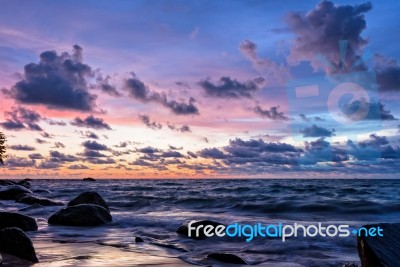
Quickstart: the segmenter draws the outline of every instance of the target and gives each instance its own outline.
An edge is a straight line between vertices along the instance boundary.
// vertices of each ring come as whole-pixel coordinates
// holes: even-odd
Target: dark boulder
[[[32,205],[34,204],[38,204],[44,206],[63,206],[64,204],[60,202],[56,202],[46,198],[42,198],[29,194],[24,194],[26,195],[22,195],[17,201],[19,203],[23,203]]]
[[[32,193],[30,190],[20,185],[9,185],[11,186],[6,186],[1,188],[0,193],[0,200],[16,200],[24,194],[28,193]]]
[[[214,227],[216,227],[220,225],[224,225],[224,224],[217,222],[209,220],[199,220],[201,221],[196,221],[191,224],[192,227],[196,228],[201,225],[205,226],[199,230],[199,236],[196,235],[196,230],[192,229],[191,234],[189,237],[189,232],[188,225],[190,222],[191,221],[186,222],[179,227],[176,232],[179,234],[183,235],[190,238],[199,240],[207,238],[207,237],[204,232],[204,227],[208,225],[210,225]]]
[[[81,194],[72,200],[68,203],[68,207],[83,204],[92,204],[104,207],[106,209],[109,211],[109,208],[105,200],[96,192],[92,191],[93,192],[85,192]]]
[[[37,263],[38,261],[32,242],[28,236],[20,229],[15,227],[10,227],[12,228],[7,228],[0,230],[0,251],[20,258],[25,259],[34,263]]]
[[[28,189],[32,188],[31,187],[31,185],[29,181],[26,181],[24,180],[19,182],[16,184],[23,186]]]
[[[0,180],[0,186],[7,186],[17,184],[15,182],[8,180]]]
[[[383,266],[399,266],[400,260],[400,223],[381,223],[383,224],[369,225],[362,226],[369,231],[371,228],[375,228],[376,230],[369,232],[367,237],[364,232],[359,229],[361,236],[357,236],[357,243],[358,251],[361,262],[361,266],[364,267],[374,266],[378,267]],[[381,234],[384,236],[379,236],[377,230],[378,228],[382,229]],[[371,236],[371,232],[374,232]]]
[[[240,257],[236,255],[228,253],[212,253],[207,256],[207,257],[221,262],[235,264],[245,264],[247,265],[248,263]]]
[[[76,226],[96,226],[108,223],[112,221],[112,217],[108,210],[101,206],[89,204],[82,204],[80,205],[67,207],[62,209],[51,216],[48,220],[49,224],[57,225]]]
[[[92,182],[97,181],[93,178],[89,177],[85,178],[83,178],[83,181],[87,181]]]
[[[0,229],[2,229],[12,227],[17,227],[25,231],[36,231],[38,228],[36,221],[34,218],[24,215],[16,213],[8,212],[0,212]]]

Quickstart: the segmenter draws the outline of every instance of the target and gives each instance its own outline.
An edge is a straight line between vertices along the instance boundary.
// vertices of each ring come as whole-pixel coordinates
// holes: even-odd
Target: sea
[[[26,204],[16,203],[12,201],[0,201],[0,210],[14,211],[34,217],[38,221],[39,231],[28,233],[34,244],[40,263],[33,266],[238,266],[222,263],[207,257],[210,253],[231,253],[239,256],[253,266],[343,266],[347,263],[360,264],[357,249],[356,236],[352,234],[347,237],[306,237],[302,236],[287,238],[284,243],[280,237],[256,237],[249,241],[244,237],[211,237],[200,241],[175,233],[182,223],[193,220],[213,220],[227,225],[234,224],[300,224],[307,225],[321,223],[325,225],[349,225],[350,229],[355,229],[369,223],[400,222],[400,180],[378,179],[235,179],[122,179],[98,180],[94,182],[76,180],[40,179],[31,181],[32,190],[37,195],[67,204],[73,198],[86,191],[96,191],[108,202],[114,222],[98,227],[72,227],[47,225],[47,219],[62,207],[27,208]],[[22,266],[27,263],[15,262],[6,266]],[[141,237],[145,242],[136,243],[136,237]]]

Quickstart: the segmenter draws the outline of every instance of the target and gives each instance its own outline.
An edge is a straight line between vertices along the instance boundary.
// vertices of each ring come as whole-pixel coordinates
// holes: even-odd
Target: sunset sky
[[[0,1],[0,129],[7,137],[7,158],[0,170],[0,177],[65,178],[97,177],[102,178],[189,178],[204,177],[347,178],[362,177],[399,178],[400,167],[400,66],[398,1],[255,1],[17,1]]]

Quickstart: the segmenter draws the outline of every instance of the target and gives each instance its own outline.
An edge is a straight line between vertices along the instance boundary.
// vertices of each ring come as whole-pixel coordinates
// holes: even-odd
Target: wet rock
[[[62,209],[51,216],[48,220],[49,224],[57,225],[76,226],[98,226],[112,221],[112,217],[108,210],[101,206],[90,204],[82,204],[80,205],[72,206]]]
[[[25,259],[34,263],[37,263],[38,261],[32,242],[28,236],[20,229],[15,227],[10,227],[12,228],[7,228],[0,230],[0,251],[12,255],[16,256],[20,258]]]
[[[0,255],[0,265],[2,265],[2,262],[3,264],[1,253]]]
[[[341,267],[358,267],[358,265],[354,263],[346,263]]]
[[[3,187],[2,187],[0,191],[0,200],[16,200],[24,194],[31,193],[33,193],[28,189],[20,185],[11,185]]]
[[[24,215],[16,213],[8,212],[0,212],[0,229],[11,227],[17,227],[25,231],[36,231],[38,228],[36,221],[34,218]]]
[[[225,225],[224,224],[217,222],[209,220],[199,220],[201,221],[196,221],[191,224],[192,227],[196,228],[200,225],[201,225],[205,226],[199,230],[199,236],[196,235],[196,230],[192,229],[190,237],[189,235],[189,230],[188,225],[190,222],[191,221],[186,222],[179,227],[176,232],[179,234],[183,235],[190,238],[199,240],[207,238],[207,237],[204,232],[204,227],[208,225],[210,225],[214,227],[221,225]]]
[[[19,203],[23,203],[32,205],[33,204],[38,204],[44,206],[63,206],[64,204],[60,202],[56,202],[46,198],[41,198],[30,194],[26,194],[22,196],[16,201]]]
[[[93,192],[85,192],[81,194],[77,197],[72,200],[68,203],[68,207],[83,204],[92,204],[104,207],[106,209],[109,211],[109,208],[105,200],[96,192],[92,191]]]
[[[135,242],[137,243],[141,243],[145,241],[140,237],[135,237]]]
[[[361,262],[361,267],[378,266],[376,267],[385,266],[399,266],[400,260],[400,223],[382,223],[384,224],[368,225],[362,226],[368,230],[372,228],[379,229],[382,229],[383,236],[378,236],[378,232],[376,231],[371,235],[365,236],[365,233],[361,232],[362,236],[357,236],[357,243],[358,251]]]
[[[247,265],[248,263],[240,257],[236,255],[228,253],[212,253],[207,256],[207,257],[221,262],[235,264],[245,264]]]
[[[88,181],[92,182],[97,181],[93,178],[89,177],[85,178],[84,177],[83,181]]]
[[[37,189],[32,191],[35,193],[42,194],[43,193],[47,194],[51,193],[51,191],[46,189]]]
[[[17,183],[17,184],[25,187],[29,189],[31,188],[31,185],[29,181],[27,180],[23,180]]]
[[[14,185],[15,183],[15,182],[8,180],[0,180],[0,186],[5,186]]]

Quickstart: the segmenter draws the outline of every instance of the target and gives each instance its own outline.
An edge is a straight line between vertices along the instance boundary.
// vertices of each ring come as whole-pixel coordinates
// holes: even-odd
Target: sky
[[[113,178],[399,178],[400,146],[400,106],[400,52],[397,48],[400,1],[280,1],[157,1],[0,1],[0,129],[7,137],[7,157],[0,169],[0,178],[80,178],[84,177]]]

